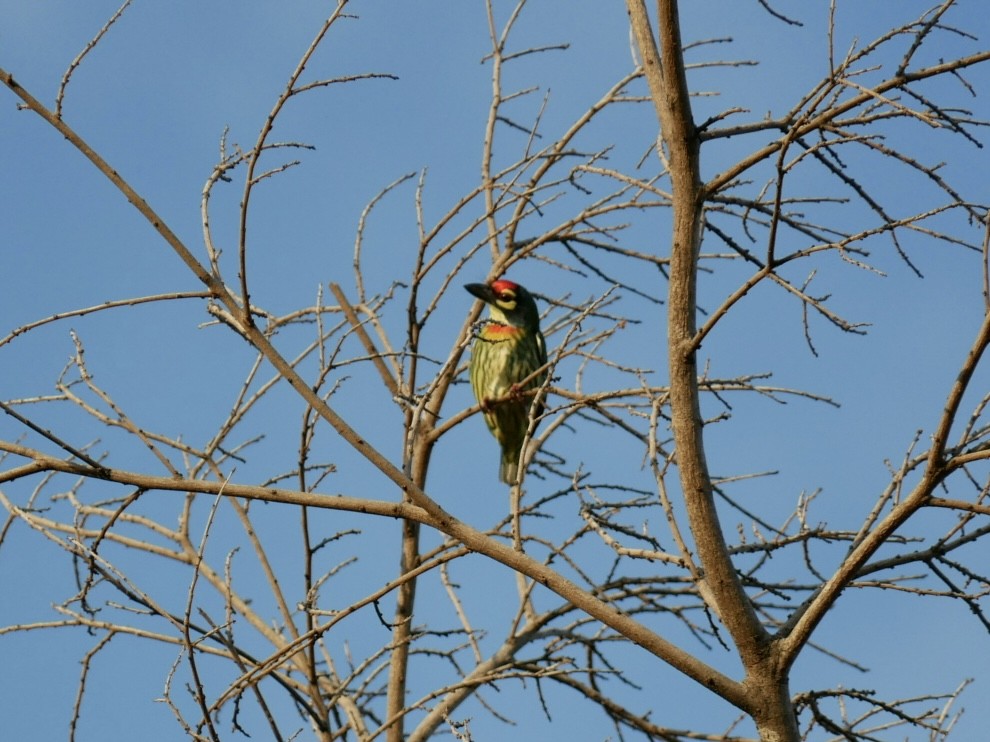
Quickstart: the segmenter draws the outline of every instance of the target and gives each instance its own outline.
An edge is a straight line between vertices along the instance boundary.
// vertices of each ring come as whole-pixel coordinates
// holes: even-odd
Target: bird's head
[[[534,298],[524,287],[506,279],[498,279],[489,284],[465,284],[466,291],[488,304],[492,319],[499,323],[530,329],[539,328],[539,312]]]

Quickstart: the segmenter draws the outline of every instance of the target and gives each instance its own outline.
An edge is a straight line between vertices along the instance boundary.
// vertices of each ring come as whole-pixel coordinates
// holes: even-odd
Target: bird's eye
[[[501,293],[499,297],[500,301],[508,303],[514,300],[514,293],[507,291]]]

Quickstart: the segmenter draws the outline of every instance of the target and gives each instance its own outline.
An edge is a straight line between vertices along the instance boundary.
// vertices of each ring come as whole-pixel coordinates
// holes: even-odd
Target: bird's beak
[[[471,284],[466,284],[464,287],[469,293],[488,304],[495,304],[495,296],[493,291],[489,285],[478,283],[473,283]]]

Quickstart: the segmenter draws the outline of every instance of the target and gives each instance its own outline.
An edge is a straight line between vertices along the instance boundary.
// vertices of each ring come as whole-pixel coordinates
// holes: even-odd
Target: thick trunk
[[[757,676],[751,676],[747,681],[747,694],[751,702],[750,714],[757,727],[762,742],[798,742],[800,735],[791,697],[787,674],[768,670]]]
[[[706,191],[700,176],[700,141],[692,114],[683,57],[676,0],[657,0],[659,46],[650,24],[644,0],[627,0],[633,31],[642,56],[644,70],[657,113],[673,192],[667,339],[669,359],[671,415],[677,466],[691,530],[703,576],[699,591],[731,635],[747,674],[745,705],[764,740],[798,740],[798,730],[789,691],[787,673],[774,659],[774,647],[766,630],[761,625],[732,562],[720,524],[705,453],[696,352],[697,275]]]

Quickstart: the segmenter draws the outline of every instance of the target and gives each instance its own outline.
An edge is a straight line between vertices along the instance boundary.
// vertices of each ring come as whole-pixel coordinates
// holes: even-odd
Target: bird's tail
[[[515,484],[517,481],[520,452],[518,449],[514,450],[503,448],[500,462],[499,477],[502,482],[508,484]]]

